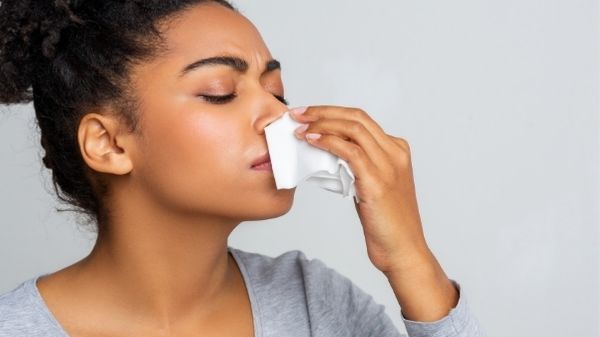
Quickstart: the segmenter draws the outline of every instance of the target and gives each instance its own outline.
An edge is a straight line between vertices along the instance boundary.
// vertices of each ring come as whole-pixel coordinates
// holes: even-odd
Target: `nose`
[[[254,128],[258,134],[264,134],[264,128],[270,124],[274,121],[280,118],[289,108],[284,103],[280,101],[270,93],[266,93],[267,97],[265,99],[262,104],[259,104],[256,115],[254,123]]]

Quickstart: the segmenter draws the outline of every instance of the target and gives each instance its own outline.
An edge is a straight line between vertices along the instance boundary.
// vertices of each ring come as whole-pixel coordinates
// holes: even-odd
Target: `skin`
[[[110,195],[106,201],[111,213],[110,220],[89,255],[74,264],[39,279],[37,285],[50,310],[70,336],[252,336],[254,327],[248,294],[238,266],[227,251],[227,237],[243,221],[274,218],[287,213],[292,206],[295,189],[277,189],[271,172],[251,170],[250,165],[255,158],[268,151],[263,128],[290,109],[274,96],[285,95],[280,70],[265,72],[265,64],[272,56],[254,25],[242,15],[215,4],[202,4],[188,9],[163,28],[168,50],[157,59],[135,65],[131,74],[131,87],[140,104],[140,133],[130,133],[109,106],[88,112],[79,125],[78,140],[82,155],[87,165],[109,181]],[[309,127],[307,132],[324,134],[319,140],[309,142],[347,160],[356,176],[356,186],[361,202],[355,205],[364,230],[370,260],[388,279],[406,318],[419,321],[433,321],[444,317],[457,303],[458,293],[425,243],[416,201],[408,143],[403,139],[387,135],[363,110],[336,106],[313,106],[295,118]],[[200,59],[221,55],[236,56],[246,60],[248,68],[244,74],[224,65],[205,66],[180,77],[181,68]],[[225,95],[237,92],[234,101],[222,105],[210,103],[198,95]],[[306,139],[303,132],[297,136]]]

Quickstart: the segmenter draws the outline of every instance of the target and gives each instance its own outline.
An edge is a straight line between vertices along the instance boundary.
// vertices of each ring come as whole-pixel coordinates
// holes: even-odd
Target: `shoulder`
[[[325,264],[324,262],[317,258],[308,258],[304,252],[300,250],[291,250],[280,254],[276,256],[271,256],[258,253],[245,251],[233,248],[232,252],[240,258],[244,269],[252,277],[252,281],[257,281],[262,284],[268,283],[272,286],[278,284],[286,284],[288,289],[291,283],[302,281],[299,285],[303,287],[310,287],[309,291],[321,291],[327,288],[334,288],[342,283],[349,283],[350,280]],[[315,284],[319,284],[318,288],[312,289]]]
[[[334,300],[343,301],[351,300],[358,295],[362,295],[370,296],[357,287],[349,278],[328,265],[318,258],[308,258],[304,252],[300,250],[291,250],[283,253],[277,256],[269,256],[257,253],[243,251],[238,249],[234,249],[237,255],[241,257],[245,266],[249,273],[253,274],[263,282],[274,283],[284,283],[288,284],[295,281],[302,281],[303,290],[310,296],[321,299],[325,302],[330,303]]]
[[[31,309],[31,302],[29,289],[32,281],[31,279],[23,282],[15,288],[7,292],[0,295],[0,327],[4,327],[8,324],[12,324],[16,322],[17,318],[21,318],[27,316]]]
[[[306,316],[313,333],[318,335],[363,336],[377,335],[384,336],[400,336],[385,312],[385,306],[375,302],[372,296],[359,287],[347,277],[317,258],[308,258],[305,253],[299,250],[291,250],[274,257],[236,250],[237,255],[241,257],[255,285],[261,304],[274,309],[272,314],[278,315],[292,308],[297,308],[294,316],[296,320],[302,320]]]
[[[36,301],[35,292],[35,280],[38,278],[32,278],[23,282],[13,289],[0,295],[0,337],[43,336],[48,336],[49,328],[49,322],[42,309]]]
[[[242,258],[244,265],[250,268],[264,270],[284,269],[293,266],[298,259],[306,259],[306,257],[302,251],[298,250],[291,250],[276,256],[272,256],[259,253],[241,250],[236,248],[230,247],[234,256]]]

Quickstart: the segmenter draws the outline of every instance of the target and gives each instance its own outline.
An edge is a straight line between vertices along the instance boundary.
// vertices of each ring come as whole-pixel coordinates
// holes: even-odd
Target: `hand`
[[[296,134],[298,138],[306,139],[310,144],[327,151],[347,161],[355,176],[355,186],[360,202],[354,203],[364,231],[369,258],[375,267],[386,274],[417,266],[424,261],[431,261],[431,255],[424,238],[416,197],[409,144],[406,140],[386,134],[382,128],[362,109],[333,106],[311,106],[303,113],[297,116],[292,109],[291,117],[298,122],[306,125],[308,129]],[[317,139],[311,139],[311,134],[322,135]]]

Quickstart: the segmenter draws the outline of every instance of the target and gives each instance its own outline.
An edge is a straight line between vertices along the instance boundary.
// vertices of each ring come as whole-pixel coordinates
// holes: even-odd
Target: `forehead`
[[[221,55],[234,55],[246,59],[252,67],[262,66],[266,60],[271,58],[270,53],[256,27],[246,18],[242,15],[218,4],[209,2],[188,8],[167,23],[162,28],[162,33],[167,49],[167,56],[171,56],[184,63],[191,59]]]

